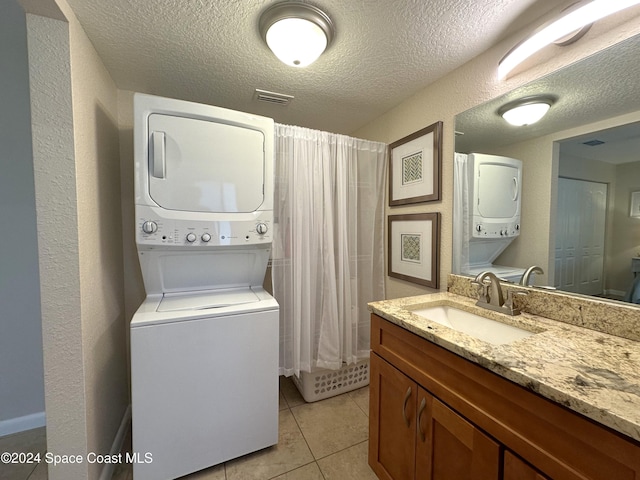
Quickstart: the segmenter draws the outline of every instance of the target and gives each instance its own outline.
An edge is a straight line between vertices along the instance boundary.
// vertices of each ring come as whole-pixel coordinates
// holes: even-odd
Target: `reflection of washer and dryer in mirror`
[[[273,185],[274,123],[271,119],[194,103],[136,94],[134,104],[135,209],[138,253],[147,296],[131,321],[132,423],[134,453],[151,453],[153,462],[133,464],[135,480],[175,478],[278,443],[278,351],[279,305],[262,287],[271,250],[273,222]]]
[[[486,270],[495,274],[498,278],[517,283],[522,279],[525,269],[517,267],[495,264],[495,260],[520,235],[522,164],[520,160],[504,157],[474,153],[468,154],[455,153],[454,178],[455,183],[453,239],[454,243],[453,272],[474,276]]]

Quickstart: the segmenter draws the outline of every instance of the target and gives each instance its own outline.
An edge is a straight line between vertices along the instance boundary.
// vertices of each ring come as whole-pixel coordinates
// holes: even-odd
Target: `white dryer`
[[[525,268],[497,265],[493,261],[520,235],[522,168],[522,161],[506,157],[476,153],[464,154],[456,153],[454,167],[456,195],[454,199],[454,251],[453,268],[455,273],[461,273],[475,276],[482,271],[490,271],[496,274],[499,278],[513,282],[519,281]]]
[[[134,128],[136,240],[147,297],[131,321],[131,361],[133,450],[138,461],[134,463],[134,480],[173,479],[278,443],[278,344],[279,304],[262,288],[270,253],[273,218],[273,120],[226,109],[146,95],[134,95]]]

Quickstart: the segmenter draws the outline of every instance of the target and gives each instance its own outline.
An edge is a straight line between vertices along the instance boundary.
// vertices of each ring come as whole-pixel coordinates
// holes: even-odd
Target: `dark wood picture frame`
[[[442,170],[442,139],[443,123],[439,121],[399,140],[389,145],[389,205],[393,206],[436,201],[441,200]]]
[[[436,289],[439,289],[440,229],[440,212],[430,213],[392,215],[388,216],[388,275],[397,278]]]

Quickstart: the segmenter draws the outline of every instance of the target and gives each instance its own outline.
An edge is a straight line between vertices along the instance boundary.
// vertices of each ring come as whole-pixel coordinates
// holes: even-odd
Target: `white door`
[[[564,178],[559,178],[556,235],[555,270],[555,286],[561,290],[590,295],[597,295],[603,292],[604,250],[607,195],[607,184]]]

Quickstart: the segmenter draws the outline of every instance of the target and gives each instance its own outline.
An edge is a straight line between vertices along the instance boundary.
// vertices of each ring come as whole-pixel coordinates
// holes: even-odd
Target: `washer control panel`
[[[266,218],[270,212],[265,212],[255,219],[238,221],[212,221],[160,218],[147,209],[140,209],[137,213],[137,225],[136,240],[139,245],[160,246],[208,246],[239,245],[268,243],[272,242],[272,222],[270,218]]]
[[[473,237],[478,238],[504,238],[515,237],[520,234],[520,226],[518,222],[491,222],[484,218],[484,221],[480,221],[476,217],[473,224]]]

